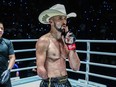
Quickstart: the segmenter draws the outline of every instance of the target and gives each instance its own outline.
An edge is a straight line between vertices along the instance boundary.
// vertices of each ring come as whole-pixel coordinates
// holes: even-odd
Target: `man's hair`
[[[0,21],[0,25],[1,23],[3,26],[3,22]]]

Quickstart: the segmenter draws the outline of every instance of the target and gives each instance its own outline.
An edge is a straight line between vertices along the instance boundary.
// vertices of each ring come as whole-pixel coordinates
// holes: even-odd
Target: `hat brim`
[[[54,16],[60,15],[67,16],[67,18],[74,17],[76,17],[76,13],[73,12],[68,14],[67,15],[59,11],[51,9],[47,9],[49,10],[46,10],[41,13],[38,18],[41,23],[44,24],[49,24],[49,19]]]

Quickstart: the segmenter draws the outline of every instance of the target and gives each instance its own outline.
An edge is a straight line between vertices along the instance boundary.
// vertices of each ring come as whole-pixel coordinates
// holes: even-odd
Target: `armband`
[[[67,44],[68,50],[75,50],[76,48],[76,44],[74,43],[72,44]]]

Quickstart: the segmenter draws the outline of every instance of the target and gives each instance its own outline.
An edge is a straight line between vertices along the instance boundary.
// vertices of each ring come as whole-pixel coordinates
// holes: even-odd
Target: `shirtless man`
[[[67,22],[67,18],[71,17],[75,17],[76,15],[75,13],[71,13],[67,15],[65,9],[64,5],[60,4],[57,4],[42,12],[39,16],[39,21],[44,24],[50,24],[51,26],[51,31],[44,35],[39,38],[36,44],[36,56],[37,72],[39,76],[43,79],[41,83],[40,82],[40,87],[71,87],[71,85],[69,81],[68,80],[66,68],[66,58],[68,58],[70,66],[74,71],[79,70],[80,64],[80,60],[75,50],[76,48],[76,46],[73,39],[71,39],[75,37],[72,37],[72,33],[68,32],[68,26],[66,26]]]

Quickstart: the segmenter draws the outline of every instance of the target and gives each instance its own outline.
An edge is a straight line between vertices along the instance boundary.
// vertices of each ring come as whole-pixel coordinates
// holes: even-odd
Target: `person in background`
[[[36,44],[36,57],[37,71],[38,75],[42,78],[42,80],[40,84],[40,87],[71,87],[71,85],[68,79],[68,75],[66,69],[66,59],[70,60],[69,61],[70,66],[74,71],[79,70],[80,64],[80,60],[78,55],[76,52],[76,50],[75,37],[73,33],[69,31],[67,24],[67,18],[74,17],[76,17],[76,13],[73,12],[69,14],[66,14],[66,10],[64,5],[60,4],[57,4],[42,12],[39,16],[39,21],[43,24],[50,24],[51,28],[50,32],[44,35],[39,38]]]
[[[2,37],[4,32],[4,27],[2,22],[0,22],[0,87],[12,87],[10,79],[10,71],[12,68],[15,62],[15,55],[13,45],[11,41]],[[8,61],[9,59],[9,63]]]
[[[19,77],[19,71],[15,71],[17,72],[12,72],[11,75],[11,77]],[[15,63],[12,69],[18,69],[19,68],[17,63]]]
[[[35,68],[31,68],[33,69],[29,69],[27,72],[27,75],[28,77],[37,75],[37,69]],[[36,61],[32,61],[30,62],[28,67],[31,67],[36,66]]]

